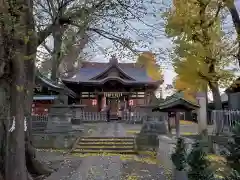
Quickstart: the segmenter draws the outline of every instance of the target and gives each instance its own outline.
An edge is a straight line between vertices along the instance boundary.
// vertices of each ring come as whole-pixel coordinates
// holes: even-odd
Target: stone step
[[[97,151],[106,150],[120,150],[118,151],[127,150],[134,150],[134,146],[124,146],[120,147],[112,146],[77,146],[76,149],[81,150],[99,150]]]
[[[135,139],[132,137],[82,137],[77,144],[75,148],[72,152],[73,153],[105,153],[124,154],[136,154],[134,143]]]
[[[99,136],[93,137],[89,136],[86,136],[81,138],[82,139],[124,139],[122,140],[129,139],[135,139],[132,137],[127,137],[129,136],[125,137],[120,137],[106,136],[107,137],[103,136]]]
[[[129,140],[125,141],[121,140],[79,140],[78,144],[81,143],[97,144],[118,144],[123,143],[121,144],[128,143],[132,143],[133,145],[134,141],[135,140]]]
[[[134,142],[122,142],[124,141],[120,142],[115,142],[111,141],[113,142],[79,142],[78,145],[81,146],[96,146],[94,145],[99,146],[129,146],[134,145]]]
[[[79,142],[80,144],[80,142],[83,143],[89,142],[90,144],[90,142],[95,143],[112,143],[116,142],[114,143],[130,142],[134,143],[135,139],[133,137],[129,138],[118,138],[120,137],[115,138],[111,137],[112,138],[108,137],[90,137],[92,138],[87,137],[87,138],[84,137],[80,139]]]
[[[76,149],[71,153],[79,153],[83,154],[87,153],[100,154],[108,153],[113,154],[137,154],[136,151],[132,150],[101,150],[93,149],[95,150],[85,149]]]

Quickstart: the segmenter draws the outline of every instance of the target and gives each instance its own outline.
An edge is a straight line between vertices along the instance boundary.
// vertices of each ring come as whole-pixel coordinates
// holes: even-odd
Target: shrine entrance
[[[105,92],[104,95],[105,99],[106,97],[106,102],[110,109],[110,119],[115,120],[119,119],[119,118],[121,114],[120,110],[121,111],[123,111],[124,107],[123,109],[125,102],[126,104],[125,100],[125,96],[127,95],[123,95],[123,92]]]
[[[110,116],[114,116],[115,117],[116,116],[117,118],[119,103],[119,98],[115,97],[113,98],[108,98],[108,103],[110,107]]]

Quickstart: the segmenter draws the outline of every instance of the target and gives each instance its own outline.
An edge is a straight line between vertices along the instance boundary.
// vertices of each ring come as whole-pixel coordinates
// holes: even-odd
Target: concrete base
[[[46,133],[46,131],[43,135],[43,133],[33,134],[32,138],[34,147],[39,148],[44,148],[63,149],[67,149],[71,148],[73,144],[76,140],[82,133],[81,131],[72,131],[74,132],[62,133]]]
[[[165,135],[160,135],[159,137],[158,135],[159,143],[159,147],[157,153],[157,158],[159,161],[164,167],[164,168],[168,169],[172,171],[173,169],[173,164],[171,160],[171,155],[174,151],[175,144],[173,143],[177,142],[173,139]]]

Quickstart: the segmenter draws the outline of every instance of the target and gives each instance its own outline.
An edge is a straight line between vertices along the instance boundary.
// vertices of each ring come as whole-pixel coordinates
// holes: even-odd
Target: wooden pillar
[[[103,95],[101,100],[102,108],[105,108],[106,106],[106,97]]]
[[[180,136],[180,112],[176,112],[175,121],[176,135],[177,138],[181,137]]]
[[[172,134],[172,129],[171,118],[173,117],[168,116],[168,120],[167,118],[168,122],[167,121],[168,125],[168,133],[171,134]]]
[[[102,95],[97,95],[97,111],[100,112],[102,108]]]

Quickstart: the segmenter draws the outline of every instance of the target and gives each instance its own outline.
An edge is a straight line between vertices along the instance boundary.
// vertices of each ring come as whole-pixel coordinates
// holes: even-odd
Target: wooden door
[[[110,101],[110,114],[113,115],[117,115],[118,109],[118,99],[114,98],[112,98],[108,101]]]

